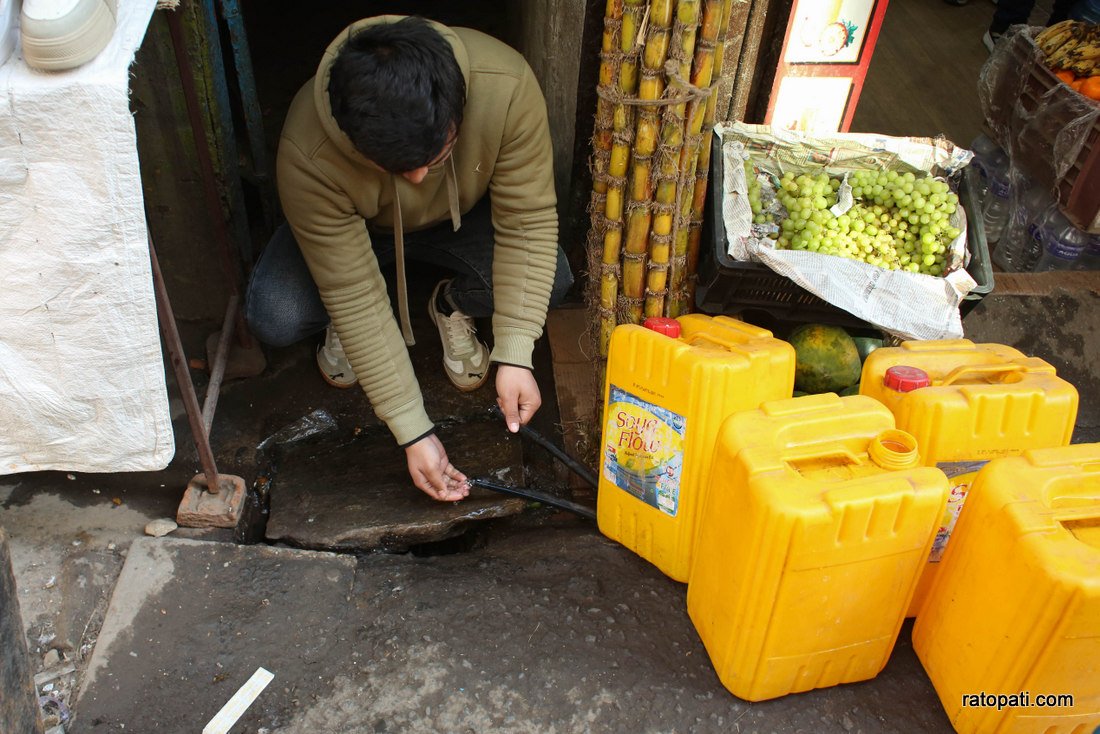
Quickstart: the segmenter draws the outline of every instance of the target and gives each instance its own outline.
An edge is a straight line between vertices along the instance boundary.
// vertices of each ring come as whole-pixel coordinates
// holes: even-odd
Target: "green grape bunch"
[[[962,232],[950,224],[958,206],[958,197],[944,181],[928,176],[918,178],[913,172],[881,171],[856,171],[847,175],[847,182],[822,172],[815,175],[786,173],[779,179],[774,191],[762,185],[746,163],[749,183],[748,196],[753,215],[753,234],[774,239],[779,249],[802,250],[849,258],[887,269],[939,276],[946,274],[950,245]],[[845,186],[849,187],[853,205],[839,216],[832,211]]]

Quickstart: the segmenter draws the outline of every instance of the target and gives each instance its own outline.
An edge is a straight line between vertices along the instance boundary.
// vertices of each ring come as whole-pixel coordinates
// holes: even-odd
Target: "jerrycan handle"
[[[1062,507],[1055,509],[1051,512],[1051,516],[1059,523],[1070,523],[1084,521],[1100,521],[1100,505],[1086,505],[1066,507]]]
[[[829,446],[814,450],[813,449],[795,454],[786,458],[786,463],[797,472],[802,473],[810,469],[820,468],[824,464],[832,463],[853,466],[857,466],[863,463],[860,457],[845,447],[839,446]]]
[[[972,375],[1004,374],[1025,372],[1027,368],[1023,365],[1010,363],[1002,364],[970,365],[964,365],[956,368],[938,382],[938,386],[947,386],[953,384],[965,376]]]
[[[703,341],[723,349],[730,350],[735,347],[740,346],[740,343],[733,340],[719,338],[705,332],[697,332],[683,338],[690,346],[697,346],[697,342]]]
[[[901,347],[906,350],[916,352],[959,351],[963,350],[972,351],[977,347],[971,340],[965,339],[957,339],[953,340],[933,340],[927,341],[907,340],[902,343]]]

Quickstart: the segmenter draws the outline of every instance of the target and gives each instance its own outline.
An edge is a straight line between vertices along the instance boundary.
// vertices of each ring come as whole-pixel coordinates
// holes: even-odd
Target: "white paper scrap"
[[[274,678],[273,674],[260,666],[251,677],[233,696],[211,720],[203,730],[202,734],[227,734],[231,728],[260,694]]]

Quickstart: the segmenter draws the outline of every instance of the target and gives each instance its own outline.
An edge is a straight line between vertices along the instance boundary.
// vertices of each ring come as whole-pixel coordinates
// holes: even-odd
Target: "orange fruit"
[[[1083,90],[1082,92],[1083,87],[1088,80],[1089,79],[1078,79],[1070,84],[1071,88],[1076,91],[1084,94]]]
[[[1067,70],[1062,70],[1057,72],[1056,71],[1056,76],[1063,82],[1068,85],[1072,85],[1073,82],[1076,81],[1076,77],[1071,71]]]
[[[1082,81],[1083,83],[1079,91],[1086,96],[1092,99],[1100,101],[1100,76],[1092,76]]]

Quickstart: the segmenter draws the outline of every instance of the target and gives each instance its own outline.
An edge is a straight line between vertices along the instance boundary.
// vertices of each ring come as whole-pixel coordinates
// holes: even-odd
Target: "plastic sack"
[[[967,166],[973,154],[942,139],[901,138],[862,134],[840,134],[811,137],[802,133],[737,123],[719,126],[724,155],[723,214],[730,256],[737,260],[760,262],[822,299],[841,308],[891,334],[907,339],[937,339],[962,338],[963,332],[958,305],[977,284],[964,268],[968,256],[965,214],[960,206],[952,223],[962,231],[950,247],[949,273],[943,277],[889,270],[855,260],[812,252],[778,249],[773,240],[754,234],[744,163],[749,158],[756,167],[780,176],[785,171],[823,171],[835,176],[856,170],[913,170],[947,177]]]
[[[141,178],[129,92],[129,67],[152,16],[156,0],[123,0],[118,3],[117,26],[108,46],[91,62],[61,74],[31,70],[16,53],[0,66],[0,270],[4,280],[0,293],[0,474],[51,469],[88,472],[155,471],[169,464],[175,449],[152,281]]]
[[[1017,165],[1042,184],[1054,189],[1069,172],[1080,156],[1091,131],[1100,119],[1100,107],[1064,84],[1045,66],[1034,38],[1041,29],[1014,25],[998,44],[980,72],[978,83],[979,98],[985,118],[997,141]]]

